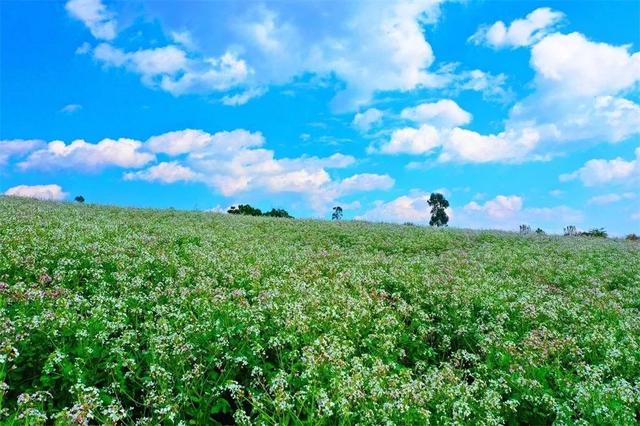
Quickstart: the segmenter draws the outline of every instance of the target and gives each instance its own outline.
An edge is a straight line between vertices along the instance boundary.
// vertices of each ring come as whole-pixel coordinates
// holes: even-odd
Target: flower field
[[[637,424],[640,420],[640,244],[631,241],[434,229],[410,226],[244,217],[229,215],[50,203],[3,197],[0,201],[0,418],[1,424],[405,424]]]

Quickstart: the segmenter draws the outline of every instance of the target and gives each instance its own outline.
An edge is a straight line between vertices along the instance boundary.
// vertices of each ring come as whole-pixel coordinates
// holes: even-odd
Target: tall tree
[[[431,208],[430,212],[431,214],[430,223],[429,221],[430,226],[447,226],[449,219],[448,215],[446,213],[445,209],[449,207],[449,203],[442,194],[438,193],[432,193],[429,198],[428,203]]]
[[[340,206],[336,206],[333,208],[332,219],[333,220],[341,220],[343,216],[343,210]]]

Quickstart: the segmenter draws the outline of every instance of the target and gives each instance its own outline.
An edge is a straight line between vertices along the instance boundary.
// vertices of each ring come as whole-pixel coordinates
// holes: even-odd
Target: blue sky
[[[0,2],[1,60],[0,89],[0,193],[70,201],[80,193],[90,202],[135,206],[209,210],[247,202],[262,208],[283,207],[297,217],[329,217],[332,206],[342,205],[348,218],[395,222],[428,223],[427,195],[434,191],[443,192],[451,202],[451,227],[516,229],[521,222],[556,233],[571,223],[581,229],[604,227],[616,236],[640,230],[640,3],[634,1],[544,2],[513,1],[315,2],[186,2],[71,0],[64,2]]]

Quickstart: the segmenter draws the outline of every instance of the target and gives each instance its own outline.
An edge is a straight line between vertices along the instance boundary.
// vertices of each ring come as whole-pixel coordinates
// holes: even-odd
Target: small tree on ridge
[[[447,226],[449,219],[448,215],[446,213],[445,209],[449,207],[449,202],[445,199],[443,195],[439,193],[432,193],[428,200],[428,204],[431,208],[430,212],[431,214],[429,225],[438,227],[443,226]]]

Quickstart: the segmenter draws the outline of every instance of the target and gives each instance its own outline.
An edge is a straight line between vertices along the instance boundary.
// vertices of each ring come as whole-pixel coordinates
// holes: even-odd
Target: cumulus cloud
[[[423,154],[428,153],[437,147],[441,145],[441,140],[439,130],[429,124],[425,124],[417,128],[406,127],[394,131],[388,141],[383,143],[379,148],[379,152],[386,154]]]
[[[381,121],[383,116],[383,112],[376,108],[370,108],[365,111],[356,113],[353,119],[352,124],[355,128],[362,132],[367,132],[375,125]]]
[[[481,212],[485,214],[490,218],[494,220],[501,220],[512,217],[517,213],[522,210],[523,200],[521,196],[509,196],[499,195],[493,199],[488,201],[481,205],[474,201],[471,202],[464,207],[465,211],[476,212]]]
[[[430,193],[416,192],[410,194],[401,196],[388,202],[378,201],[374,207],[363,214],[356,217],[357,220],[364,220],[376,222],[404,223],[409,222],[419,224],[425,224],[429,222],[430,218],[430,208],[427,201],[429,199]],[[446,211],[451,220],[454,214],[452,208],[447,208]]]
[[[116,28],[117,25],[114,14],[107,10],[107,7],[99,0],[70,0],[66,3],[65,7],[69,14],[76,19],[80,20],[90,31],[93,36],[98,39],[111,40],[115,38],[117,33]]]
[[[233,52],[227,52],[219,57],[191,58],[183,49],[174,45],[128,52],[106,43],[101,43],[93,51],[94,58],[107,66],[116,67],[123,67],[141,75],[142,82],[149,86],[159,88],[175,95],[180,95],[190,93],[204,93],[227,90],[244,82],[252,71],[248,67],[245,61],[239,58]]]
[[[555,30],[556,26],[564,19],[564,14],[546,7],[542,7],[535,10],[530,13],[523,19],[516,19],[507,26],[503,21],[498,21],[489,26],[481,26],[476,33],[468,39],[475,44],[485,44],[496,49],[507,47],[519,47],[528,46],[539,40],[547,34]]]
[[[50,184],[48,185],[20,185],[10,188],[4,192],[4,195],[30,198],[34,198],[44,200],[54,200],[59,201],[64,199],[68,194],[64,192],[60,186],[55,184]]]
[[[20,158],[44,146],[45,142],[41,140],[12,139],[14,140],[0,140],[0,167],[6,165],[11,158]]]
[[[124,180],[142,180],[151,182],[172,183],[180,181],[192,181],[199,177],[196,173],[187,167],[183,166],[176,162],[162,162],[143,171],[131,172],[125,173],[123,176]]]
[[[106,138],[95,144],[89,143],[83,140],[76,140],[67,145],[62,141],[57,140],[48,143],[45,147],[31,152],[27,158],[17,165],[23,170],[40,170],[73,169],[89,171],[99,170],[105,167],[112,166],[132,168],[141,167],[155,159],[154,154],[142,151],[142,142],[133,139],[121,138],[116,140]]]
[[[625,200],[629,200],[634,199],[638,196],[632,192],[626,192],[624,193],[611,193],[595,196],[590,198],[588,202],[590,204],[600,205],[604,205],[619,202]]]
[[[428,144],[423,133],[416,128],[400,128],[376,151],[391,154],[402,152],[412,154],[439,153],[438,161],[476,162],[519,162],[535,160],[547,160],[572,149],[580,142],[580,146],[599,143],[618,143],[640,133],[640,105],[622,95],[635,88],[640,80],[640,52],[630,53],[630,46],[617,46],[590,41],[580,33],[564,34],[555,33],[537,37],[531,51],[531,65],[534,71],[533,93],[516,103],[511,109],[502,131],[492,134],[486,134],[452,125],[462,126],[462,114],[457,122],[439,123],[428,130],[431,137]],[[406,109],[401,115],[417,119],[420,106],[415,109]],[[436,108],[430,104],[426,120]],[[455,110],[450,103],[448,110]],[[597,162],[590,167],[597,167]]]
[[[474,228],[494,228],[508,230],[517,230],[520,224],[528,224],[534,227],[543,227],[553,232],[559,232],[558,224],[572,224],[581,223],[584,219],[584,215],[581,211],[565,206],[541,207],[526,207],[523,197],[516,195],[499,195],[483,203],[472,201],[459,210],[455,226]]]
[[[569,34],[551,34],[532,47],[531,63],[537,74],[537,83],[544,88],[551,85],[550,89],[568,92],[569,95],[585,96],[612,95],[630,87],[640,79],[640,52],[629,54],[629,45],[623,46],[615,46],[605,43],[594,42],[588,39],[582,34],[574,32]]]
[[[370,173],[356,174],[340,180],[331,177],[329,170],[348,167],[356,161],[353,157],[337,153],[327,157],[304,156],[295,158],[276,158],[274,151],[263,148],[265,140],[261,133],[239,129],[211,134],[202,130],[186,129],[149,137],[144,146],[150,152],[177,157],[175,161],[161,163],[140,171],[124,173],[124,180],[142,180],[169,183],[181,181],[195,181],[204,183],[228,198],[239,194],[274,193],[298,194],[306,199],[314,210],[323,211],[335,200],[345,195],[363,191],[384,190],[391,188],[395,182],[390,176]]]
[[[432,103],[423,103],[414,107],[404,108],[401,113],[401,117],[421,124],[430,124],[441,127],[452,127],[465,125],[469,123],[472,117],[470,113],[461,108],[455,101],[448,99],[443,99]]]
[[[611,160],[599,159],[593,159],[588,161],[579,169],[571,173],[561,175],[559,179],[563,182],[579,179],[586,186],[594,186],[606,184],[623,183],[631,184],[637,182],[640,177],[640,146],[635,151],[636,158],[628,161],[620,157]]]
[[[250,88],[239,93],[232,95],[226,95],[221,98],[222,104],[230,106],[237,106],[244,105],[252,99],[259,97],[265,94],[268,91],[264,88],[260,87]]]

